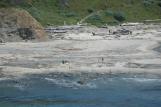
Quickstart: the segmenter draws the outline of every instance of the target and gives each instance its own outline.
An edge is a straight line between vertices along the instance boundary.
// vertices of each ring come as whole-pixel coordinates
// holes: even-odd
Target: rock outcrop
[[[37,40],[42,41],[47,39],[47,37],[43,28],[40,23],[35,20],[28,12],[22,9],[8,8],[1,8],[0,11],[0,39],[6,42],[12,42],[26,40]]]

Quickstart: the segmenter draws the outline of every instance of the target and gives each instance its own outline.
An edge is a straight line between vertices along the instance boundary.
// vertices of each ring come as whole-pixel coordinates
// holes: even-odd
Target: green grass
[[[124,22],[133,22],[147,20],[160,19],[161,17],[161,7],[159,7],[158,2],[160,2],[161,0],[68,0],[68,6],[64,6],[59,2],[62,0],[33,0],[33,4],[31,5],[26,5],[26,4],[18,6],[18,7],[26,9],[29,12],[40,22],[45,26],[48,25],[63,25],[65,21],[67,25],[68,24],[75,24],[79,21],[86,16],[90,14],[89,10],[93,10],[91,11],[94,12],[100,11],[100,13],[95,14],[84,21],[91,24],[96,25],[112,24],[121,23],[112,16],[114,15],[107,15],[107,11],[109,11],[113,13],[117,13],[120,12],[124,14],[125,20]],[[152,4],[151,1],[155,1]]]

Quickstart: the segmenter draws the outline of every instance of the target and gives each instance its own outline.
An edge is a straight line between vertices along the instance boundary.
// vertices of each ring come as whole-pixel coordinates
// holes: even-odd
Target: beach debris
[[[132,32],[132,31],[125,29],[120,29],[118,30],[113,32],[114,35],[120,34],[121,35],[129,35],[130,34],[131,36]]]
[[[121,24],[121,26],[132,26],[143,25],[143,23],[125,23]]]
[[[46,32],[53,33],[66,33],[71,30],[77,30],[83,27],[79,25],[72,25],[70,26],[60,26],[56,27],[54,26],[50,26],[44,29]]]
[[[56,34],[49,35],[49,38],[54,39],[64,39],[64,35],[56,33]]]

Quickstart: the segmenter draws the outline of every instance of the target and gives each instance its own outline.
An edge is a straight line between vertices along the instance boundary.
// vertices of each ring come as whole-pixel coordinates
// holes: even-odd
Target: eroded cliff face
[[[0,39],[5,42],[15,42],[25,40],[35,40],[42,41],[47,39],[47,37],[43,28],[40,23],[35,20],[27,11],[21,9],[9,8],[4,8],[0,9]]]

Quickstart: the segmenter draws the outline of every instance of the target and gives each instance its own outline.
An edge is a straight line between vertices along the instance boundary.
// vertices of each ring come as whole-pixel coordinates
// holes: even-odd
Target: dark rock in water
[[[64,74],[64,77],[68,77],[67,78],[72,76],[69,74]]]
[[[80,80],[76,82],[79,84],[82,85],[86,84],[85,83],[85,81]]]

